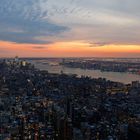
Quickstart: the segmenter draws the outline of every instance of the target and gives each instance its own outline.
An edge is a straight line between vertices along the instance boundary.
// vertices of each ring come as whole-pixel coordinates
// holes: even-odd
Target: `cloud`
[[[10,41],[20,43],[43,44],[47,44],[52,43],[56,41],[66,41],[83,40],[93,42],[98,42],[93,45],[98,46],[102,46],[108,42],[112,44],[140,44],[139,38],[140,34],[138,30],[140,27],[140,0],[123,0],[123,5],[121,0],[25,0],[21,1],[17,0],[0,0],[0,40]]]
[[[50,40],[40,40],[36,38],[40,36],[45,36],[46,38],[51,36],[52,37],[62,33],[69,29],[67,28],[69,27],[62,26],[54,23],[48,20],[43,20],[43,16],[47,16],[47,10],[43,11],[42,10],[40,6],[40,2],[41,3],[45,0],[26,0],[18,2],[20,1],[18,0],[1,0],[0,3],[0,29],[1,27],[0,34],[0,40],[9,41],[20,43],[25,43],[40,44],[45,43],[43,44],[50,43]]]
[[[124,0],[122,5],[122,0],[79,0],[58,0],[60,1],[54,0],[49,0],[47,5],[43,5],[45,6],[43,7],[48,9],[48,14],[52,21],[59,23],[65,26],[68,26],[72,29],[70,31],[66,33],[63,39],[80,40],[88,40],[96,42],[109,42],[115,44],[140,44],[139,38],[140,34],[138,30],[140,27],[140,1],[138,0]]]
[[[31,48],[35,49],[45,49],[47,47],[41,46],[35,46]]]
[[[89,46],[90,47],[102,47],[110,44],[111,43],[103,42],[95,42],[91,43],[90,41]]]

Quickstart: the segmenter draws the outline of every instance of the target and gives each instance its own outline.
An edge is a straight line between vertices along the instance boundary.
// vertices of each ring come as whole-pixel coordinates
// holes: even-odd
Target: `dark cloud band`
[[[43,12],[42,11],[39,6],[39,1],[35,0],[26,0],[18,2],[20,1],[18,0],[1,0],[0,3],[0,28],[2,29],[0,32],[0,40],[11,41],[19,43],[32,43],[39,44],[50,43],[50,41],[48,40],[41,40],[37,39],[38,37],[43,36],[47,38],[49,36],[56,36],[61,33],[69,29],[67,27],[59,25],[58,25],[49,21],[49,19],[47,20],[43,20],[43,16],[47,16],[47,11]]]

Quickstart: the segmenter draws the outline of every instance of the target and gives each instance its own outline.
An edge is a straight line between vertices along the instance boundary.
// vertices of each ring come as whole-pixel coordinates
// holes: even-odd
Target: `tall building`
[[[15,62],[19,62],[19,57],[17,56],[15,56],[14,60]]]

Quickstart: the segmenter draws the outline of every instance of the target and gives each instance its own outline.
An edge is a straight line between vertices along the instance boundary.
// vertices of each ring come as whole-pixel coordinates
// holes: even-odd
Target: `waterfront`
[[[35,67],[42,70],[46,70],[51,73],[61,73],[62,70],[64,72],[62,73],[71,74],[77,74],[79,76],[83,75],[85,76],[89,76],[93,78],[98,78],[100,77],[105,78],[112,81],[121,82],[127,84],[132,82],[133,81],[140,81],[140,75],[133,74],[129,73],[111,72],[102,72],[99,70],[86,70],[78,68],[69,68],[64,66],[58,65],[52,65],[48,64],[48,61],[45,63],[44,64],[45,60],[40,61],[36,60],[30,60],[31,63],[35,65]]]

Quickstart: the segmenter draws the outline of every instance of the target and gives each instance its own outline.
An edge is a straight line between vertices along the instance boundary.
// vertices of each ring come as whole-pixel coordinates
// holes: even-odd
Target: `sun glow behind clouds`
[[[1,41],[0,44],[0,46],[2,46],[4,47],[0,47],[0,57],[5,57],[6,55],[4,54],[7,54],[7,57],[12,57],[16,55],[18,55],[22,57],[35,57],[33,56],[40,57],[54,57],[52,56],[59,57],[139,57],[140,51],[140,46],[136,45],[116,45],[110,44],[112,45],[97,46],[93,44],[91,48],[91,43],[87,43],[83,41],[64,42],[57,42],[53,44],[44,44],[40,46],[38,43],[38,45],[34,44],[21,44],[10,42]]]

